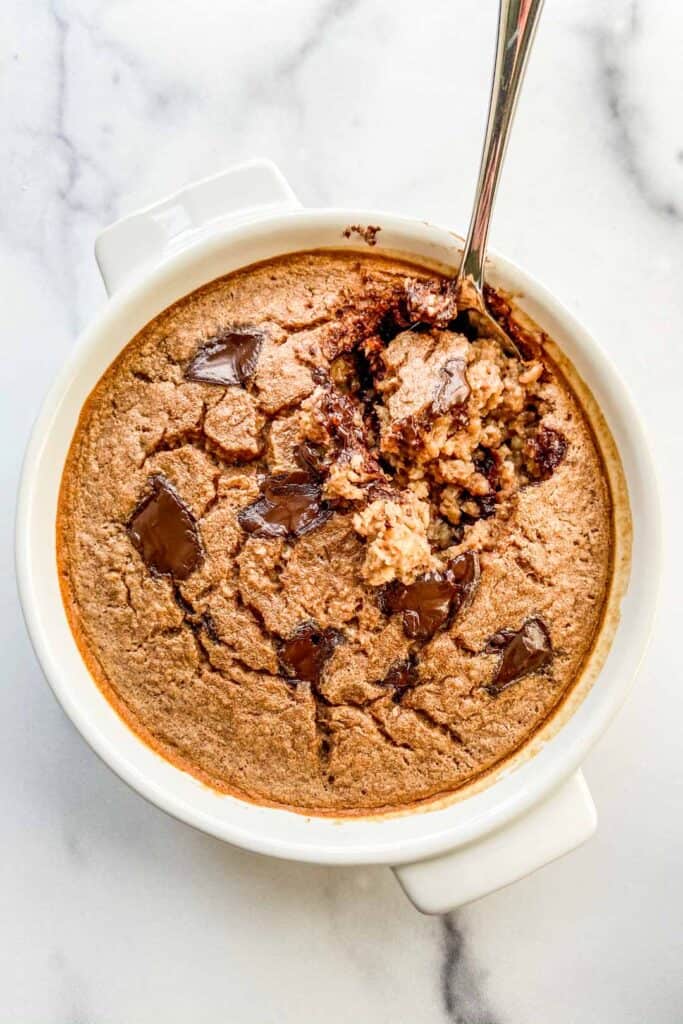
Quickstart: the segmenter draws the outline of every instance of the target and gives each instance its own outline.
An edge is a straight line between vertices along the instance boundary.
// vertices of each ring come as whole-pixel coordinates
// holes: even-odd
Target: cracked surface
[[[450,281],[418,268],[372,255],[318,253],[289,256],[217,280],[164,312],[137,336],[103,377],[84,408],[64,472],[58,520],[58,553],[65,603],[78,642],[95,679],[127,722],[160,753],[219,789],[301,810],[341,814],[393,808],[454,790],[513,753],[552,712],[577,676],[598,628],[610,570],[611,518],[609,494],[594,439],[572,392],[534,339],[524,338],[524,363],[505,356],[494,341],[463,334]],[[153,514],[160,489],[177,529],[194,543],[176,575]]]

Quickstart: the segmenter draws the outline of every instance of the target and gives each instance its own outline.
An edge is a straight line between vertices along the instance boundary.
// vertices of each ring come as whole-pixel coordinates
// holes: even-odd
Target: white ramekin
[[[183,821],[235,845],[273,856],[329,864],[384,864],[392,866],[412,902],[425,912],[444,912],[517,879],[583,842],[596,828],[595,809],[578,767],[623,701],[645,649],[653,617],[659,570],[660,527],[654,473],[637,411],[611,363],[587,333],[551,295],[514,265],[492,255],[488,280],[519,295],[519,303],[561,347],[597,399],[618,448],[628,489],[634,525],[631,575],[611,647],[597,678],[560,724],[541,734],[526,752],[460,798],[390,816],[331,820],[257,805],[213,791],[157,755],[128,729],[91,679],[72,636],[62,604],[55,555],[55,521],[61,472],[81,407],[102,373],[136,332],[164,308],[202,284],[245,265],[283,253],[325,247],[359,247],[358,238],[343,236],[348,224],[381,225],[376,252],[393,251],[457,267],[460,241],[444,228],[375,211],[303,209],[274,165],[259,159],[194,185],[108,228],[97,240],[96,255],[111,301],[81,338],[45,401],[25,456],[17,514],[17,572],[26,622],[41,665],[60,703],[87,741],[112,769],[146,798]]]

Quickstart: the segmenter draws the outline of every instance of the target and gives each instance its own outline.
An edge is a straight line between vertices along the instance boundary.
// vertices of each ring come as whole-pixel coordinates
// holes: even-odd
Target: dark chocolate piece
[[[257,331],[228,329],[204,344],[199,350],[186,370],[185,376],[188,380],[226,386],[243,385],[250,380],[255,371],[263,341],[263,334]]]
[[[451,279],[441,279],[440,281],[415,279],[406,283],[406,316],[410,324],[418,323],[431,325],[444,329],[457,317],[457,311],[455,281]]]
[[[450,562],[448,568],[441,572],[426,573],[409,585],[394,581],[385,588],[380,598],[383,609],[388,613],[402,612],[404,633],[411,638],[427,640],[439,629],[449,624],[473,593],[479,581],[479,560],[476,552],[469,551],[459,555]]]
[[[366,436],[368,424],[364,422],[364,409],[359,401],[339,391],[334,387],[326,383],[320,396],[320,409],[322,425],[330,439],[337,458],[348,459],[354,454],[358,454],[362,457],[363,470],[366,481],[373,480],[382,480],[386,477],[377,460],[367,447],[368,440]],[[313,472],[327,472],[329,465],[323,465],[317,470],[312,467]],[[307,457],[299,448],[298,457]]]
[[[290,678],[317,684],[320,680],[325,662],[329,659],[335,648],[344,638],[341,632],[330,627],[322,629],[314,622],[308,621],[299,625],[291,636],[281,643],[279,654],[279,661],[284,674]]]
[[[312,474],[304,470],[296,470],[288,473],[275,474],[264,479],[261,485],[261,495],[252,503],[239,511],[238,520],[242,528],[248,533],[264,537],[299,537],[313,530],[327,520],[333,512],[321,498],[321,483]]]
[[[169,482],[161,474],[150,478],[150,492],[144,496],[134,511],[128,525],[129,536],[148,568],[156,575],[172,577],[177,580],[185,580],[203,561],[203,549],[195,519]]]
[[[500,482],[500,456],[497,452],[487,448],[479,447],[475,452],[473,458],[474,463],[478,472],[486,478],[492,490],[498,489]]]
[[[418,680],[417,666],[414,660],[410,659],[393,662],[386,675],[379,684],[394,690],[392,698],[395,702],[399,702],[404,693],[415,686]]]
[[[326,388],[321,400],[321,408],[324,418],[324,425],[339,451],[344,451],[365,448],[365,438],[362,422],[362,407],[352,398],[340,392],[334,388]]]
[[[551,639],[547,627],[541,618],[534,617],[525,621],[520,630],[502,629],[490,638],[485,649],[486,653],[503,652],[497,671],[487,689],[495,697],[509,686],[526,675],[540,671],[551,663],[553,655]]]
[[[550,427],[541,426],[533,439],[533,459],[538,469],[540,479],[544,480],[549,478],[565,457],[568,447],[567,439],[562,433]]]

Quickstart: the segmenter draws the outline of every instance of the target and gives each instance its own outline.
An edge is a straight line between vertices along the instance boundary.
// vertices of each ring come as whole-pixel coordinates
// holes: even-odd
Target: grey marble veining
[[[440,977],[442,1003],[447,1019],[455,1024],[496,1024],[501,1019],[492,1012],[485,994],[481,972],[473,967],[466,945],[467,941],[457,914],[452,914],[442,918],[442,959]]]
[[[652,211],[678,222],[683,221],[683,171],[672,188],[661,187],[653,173],[651,156],[646,149],[647,141],[642,135],[642,123],[647,117],[647,96],[634,97],[629,77],[631,56],[642,42],[644,13],[642,4],[635,0],[631,0],[617,21],[602,21],[589,28],[588,32],[593,41],[600,74],[602,98],[612,123],[614,148],[624,172],[632,182],[640,197]],[[669,157],[672,165],[681,163],[683,128],[679,120],[672,120]],[[658,96],[654,101],[668,105],[666,96]],[[661,59],[667,59],[667,53],[661,55]]]
[[[681,654],[675,642],[681,619],[681,360],[683,216],[683,64],[683,8],[666,0],[547,0],[513,138],[492,231],[492,244],[540,277],[591,328],[638,398],[660,466],[667,537],[666,571],[657,633],[633,697],[585,765],[600,817],[599,833],[585,847],[532,877],[442,920],[419,917],[384,869],[331,869],[276,862],[235,850],[172,821],[125,787],[88,749],[51,698],[24,633],[14,587],[11,542],[14,492],[24,445],[42,396],[80,330],[105,302],[91,251],[95,235],[109,221],[191,180],[253,155],[269,155],[279,164],[304,203],[389,208],[465,228],[476,175],[493,45],[495,0],[289,0],[197,0],[192,5],[130,0],[7,0],[0,54],[0,124],[6,157],[0,182],[0,270],[3,287],[3,378],[0,530],[1,641],[6,675],[0,691],[0,792],[3,881],[0,887],[0,1020],[76,1024],[144,1021],[263,1024],[418,1021],[422,1024],[678,1024],[683,1018],[681,947],[683,806]]]

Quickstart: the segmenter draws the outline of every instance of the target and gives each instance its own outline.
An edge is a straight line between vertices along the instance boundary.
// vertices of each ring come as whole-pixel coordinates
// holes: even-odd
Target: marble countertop
[[[171,820],[127,788],[92,754],[54,702],[30,648],[16,598],[11,547],[14,493],[25,441],[44,392],[83,327],[105,302],[92,253],[96,232],[120,215],[189,181],[256,154],[273,157],[305,204],[375,206],[465,227],[475,178],[487,98],[496,4],[481,0],[194,0],[193,4],[127,0],[6,0],[0,62],[3,173],[0,177],[0,260],[3,301],[1,449],[2,609],[0,644],[7,671],[0,692],[0,845],[4,867],[0,887],[0,1020],[57,1024],[112,1024],[120,1022],[401,1022],[476,1024],[678,1024],[682,1019],[683,803],[681,646],[681,380],[683,373],[683,129],[681,125],[683,6],[661,0],[547,0],[503,180],[491,243],[539,277],[582,319],[617,363],[641,406],[659,465],[667,530],[665,579],[656,634],[632,698],[584,766],[601,817],[597,834],[586,846],[535,875],[445,919],[423,918],[409,906],[388,870],[302,867],[239,852]]]

